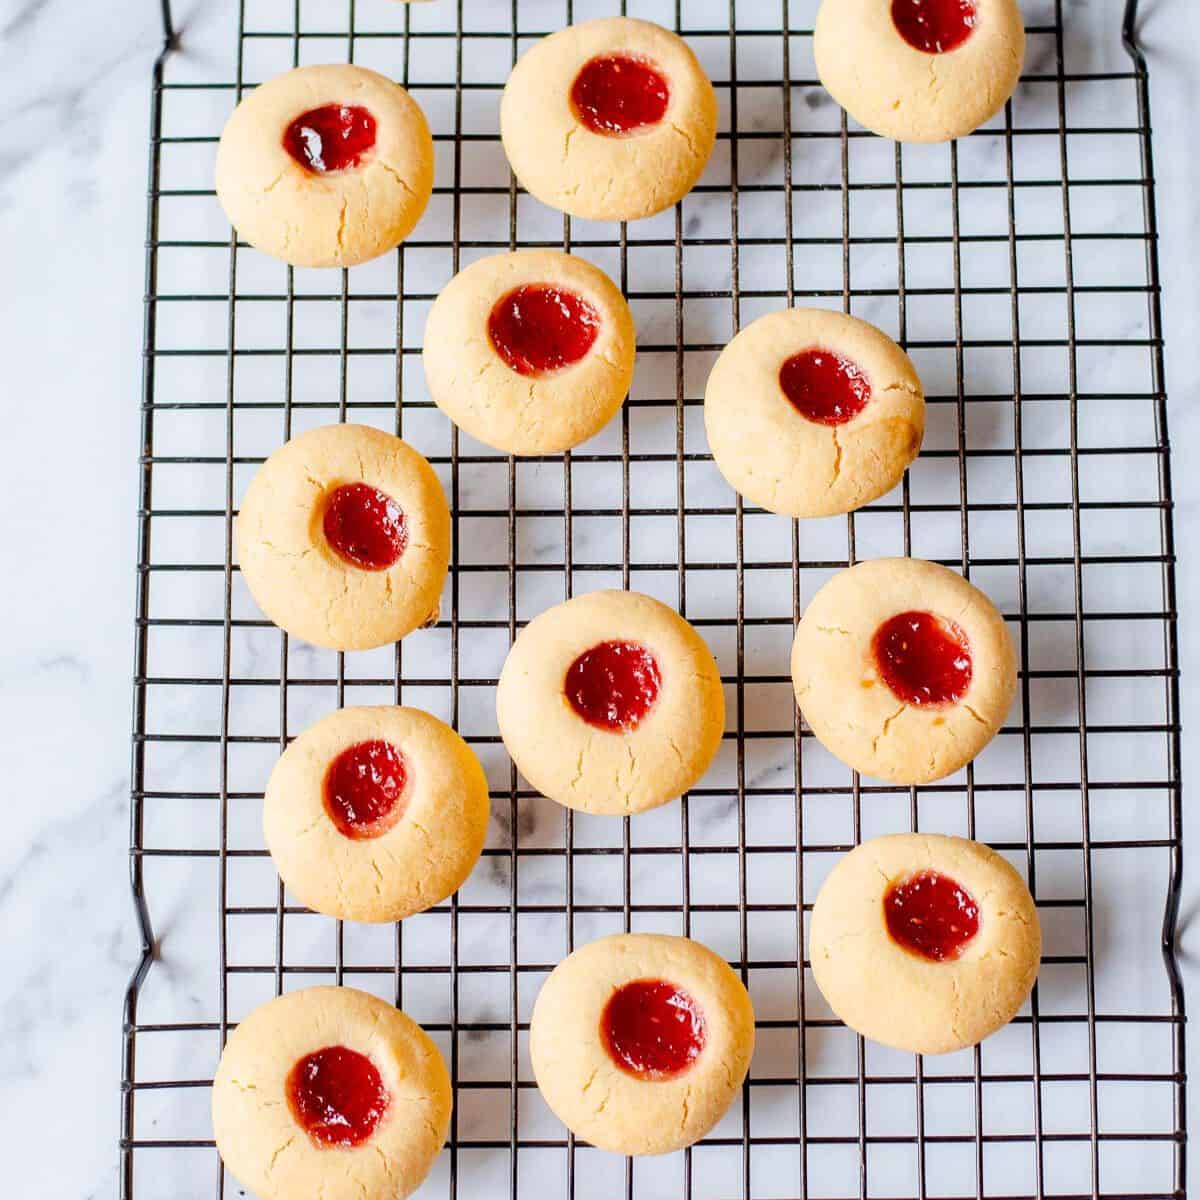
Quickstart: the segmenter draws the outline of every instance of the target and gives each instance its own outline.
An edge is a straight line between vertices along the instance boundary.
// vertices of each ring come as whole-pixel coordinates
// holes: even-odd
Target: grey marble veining
[[[7,235],[2,337],[6,366],[4,611],[11,634],[0,654],[0,717],[9,772],[7,833],[0,839],[0,927],[8,950],[0,990],[7,1049],[0,1062],[11,1158],[10,1190],[27,1197],[111,1197],[116,1191],[120,997],[137,951],[127,886],[128,749],[149,65],[158,45],[156,5],[122,0],[110,5],[67,5],[66,0],[7,0],[0,4],[0,103],[9,117],[0,156],[0,220]],[[1200,718],[1190,680],[1200,670],[1200,560],[1190,534],[1200,505],[1190,448],[1199,435],[1196,264],[1200,262],[1200,190],[1194,142],[1199,57],[1194,15],[1187,0],[1147,0],[1143,34],[1151,65],[1176,487],[1186,728]],[[168,951],[151,974],[143,998],[142,1019],[211,1012],[211,908],[194,902],[213,886],[211,864],[147,866],[157,931]],[[179,70],[209,78],[229,56],[228,0],[192,0],[178,9],[183,45]],[[1100,35],[1116,19],[1116,0],[1066,2],[1070,32],[1067,60],[1073,69],[1124,69],[1111,37]],[[151,781],[211,780],[212,759],[203,749],[156,746],[147,767]],[[214,697],[198,691],[156,698],[155,719],[192,729],[214,729]],[[723,844],[735,836],[736,812],[727,801],[692,806],[694,844]],[[173,843],[211,845],[213,812],[154,813],[147,821],[169,823]],[[478,1079],[506,1071],[507,1042],[483,1037],[463,1053],[464,1076]],[[147,1049],[158,1077],[201,1077],[210,1067],[190,1047]],[[561,866],[521,867],[522,901],[552,904],[562,898]],[[510,893],[504,859],[490,859],[467,885],[472,903],[503,903]],[[522,843],[552,845],[561,825],[551,808],[522,807]],[[1126,919],[1102,866],[1096,917],[1101,932],[1117,938]],[[638,895],[677,901],[678,880],[637,859]],[[248,676],[275,671],[278,643],[266,637],[246,644],[239,669]],[[791,809],[755,809],[755,840],[787,842]],[[524,504],[543,494],[556,504],[562,477],[554,468],[521,474]],[[491,1020],[501,1001],[481,982],[462,996],[464,1020]],[[581,905],[612,894],[602,866],[578,869],[574,894]],[[522,553],[548,562],[561,552],[557,531],[530,526]],[[206,1138],[205,1092],[199,1088],[170,1121]],[[1126,367],[1110,353],[1081,360],[1081,382],[1118,379]],[[612,555],[605,530],[580,528],[574,552],[581,562]],[[297,927],[293,961],[327,956],[321,927]],[[692,885],[720,901],[732,885],[715,856]],[[256,844],[256,814],[249,803],[231,806],[231,839]],[[521,1111],[524,1136],[556,1136],[555,1124],[533,1098]],[[149,1196],[209,1195],[165,1166]],[[205,659],[209,630],[171,647],[181,671]],[[496,933],[486,923],[464,926],[465,951],[484,961]],[[768,755],[747,760],[748,782],[765,784],[791,768]],[[719,197],[694,209],[695,231],[719,230],[727,215]],[[273,903],[273,874],[254,864],[237,883]],[[607,845],[615,835],[610,824],[580,819],[578,845]],[[273,732],[272,691],[238,717]],[[728,315],[698,311],[696,335],[719,340]],[[1083,175],[1105,171],[1103,148],[1082,149],[1072,165]],[[642,334],[654,341],[674,338],[668,317],[647,312]],[[672,821],[639,823],[638,836],[655,845],[673,838]],[[1110,984],[1134,993],[1143,985],[1140,954]],[[1098,206],[1086,214],[1089,229],[1119,228],[1124,214]],[[292,648],[297,672],[324,671],[329,660],[303,647]],[[780,170],[771,150],[747,159],[747,171],[771,179]],[[249,933],[235,952],[261,962],[266,929]],[[646,443],[674,449],[674,427],[637,429]],[[806,93],[797,120],[821,121],[821,93]],[[464,1111],[465,1126],[484,1137],[496,1114]],[[437,1013],[445,1001],[415,990],[414,1016]],[[552,923],[532,924],[527,936],[560,951]],[[494,782],[508,777],[502,751],[484,755]],[[698,463],[689,496],[720,483]],[[1112,333],[1139,335],[1139,317],[1117,315]],[[504,646],[479,643],[480,660],[491,673]],[[475,476],[464,499],[482,502],[494,485]],[[751,696],[749,727],[772,706],[769,696]],[[1095,547],[1120,546],[1119,525],[1098,532]],[[694,594],[695,613],[725,604],[724,596]],[[1185,926],[1184,956],[1194,994],[1192,926]],[[753,898],[775,900],[780,894],[768,871]],[[1101,697],[1102,713],[1120,714],[1129,697]],[[1114,836],[1131,817],[1104,812],[1105,828]],[[672,494],[655,495],[653,480],[637,503],[673,503]],[[249,988],[232,997],[234,1015],[258,997]],[[1120,650],[1104,642],[1089,647],[1089,663]],[[1197,778],[1197,752],[1186,748],[1185,778]],[[727,286],[727,260],[703,277]],[[731,934],[714,923],[705,935],[720,946]],[[154,1105],[140,1116],[146,1136],[153,1136]],[[1046,811],[1070,837],[1070,814]],[[349,934],[378,954],[368,930]],[[689,425],[689,446],[702,447],[702,431]],[[162,841],[169,831],[151,823],[147,837]],[[1184,915],[1193,916],[1196,893],[1190,884]],[[779,647],[751,645],[765,662]],[[201,218],[225,235],[219,213]],[[423,651],[434,659],[445,650],[432,640]],[[185,504],[189,482],[180,479],[177,503]],[[590,936],[586,918],[577,925],[577,939]],[[386,322],[363,337],[390,335]],[[236,601],[247,616],[254,610],[240,593]],[[62,1126],[75,1140],[63,1154]],[[727,671],[729,645],[716,646]],[[1051,443],[1062,428],[1040,430]]]

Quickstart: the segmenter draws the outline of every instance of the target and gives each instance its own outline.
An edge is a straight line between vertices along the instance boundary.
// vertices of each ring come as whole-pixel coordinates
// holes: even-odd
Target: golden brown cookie
[[[432,194],[434,163],[433,139],[422,110],[401,86],[373,71],[350,64],[303,66],[271,79],[247,94],[231,115],[221,136],[216,163],[216,192],[224,210],[241,237],[256,248],[297,267],[350,267],[393,249],[413,230]]]
[[[915,559],[897,558],[866,562],[839,572],[818,591],[807,608],[795,636],[791,665],[796,698],[804,717],[821,743],[841,760],[862,773],[905,785],[926,783],[952,774],[976,757],[1002,726],[1015,696],[1017,680],[1016,654],[1003,618],[988,598],[959,574],[939,565]]]
[[[816,517],[852,511],[893,489],[920,450],[926,421],[922,384],[910,359],[898,345],[874,326],[842,313],[821,309],[791,309],[762,316],[737,334],[717,359],[706,386],[704,413],[709,444],[718,469],[736,491],[767,510],[794,517]]]
[[[382,706],[345,708],[332,713],[303,733],[288,747],[271,773],[265,796],[264,821],[266,843],[282,880],[300,901],[315,911],[344,919],[368,922],[394,922],[439,903],[460,887],[480,858],[490,811],[486,777],[474,753],[454,730],[429,714],[416,709]]]
[[[458,273],[440,293],[431,310],[425,327],[423,361],[430,395],[451,420],[478,441],[509,453],[524,455],[547,454],[569,449],[599,432],[623,404],[633,376],[636,334],[628,304],[607,275],[583,259],[549,250],[525,250],[483,258]]]
[[[728,964],[703,945],[682,937],[653,934],[621,934],[603,938],[578,949],[556,967],[539,992],[530,1021],[530,1054],[536,1081],[547,1104],[571,1131],[599,1148],[629,1155],[663,1154],[681,1149],[703,1138],[729,1109],[748,1071],[754,1047],[754,1015],[748,992]]]
[[[986,845],[960,838],[925,834],[883,836],[866,842],[841,859],[824,883],[814,904],[809,933],[809,954],[815,981],[834,1012],[855,1031],[885,1045],[922,1054],[946,1053],[974,1045],[1010,1021],[1028,997],[1040,965],[1041,933],[1035,904],[1022,878],[1008,862]]]
[[[648,596],[625,591],[601,591],[580,596],[542,612],[517,636],[502,670],[497,691],[497,717],[505,745],[523,776],[543,794],[564,805],[592,813],[626,815],[652,808],[674,799],[697,783],[718,751],[724,727],[724,698],[717,664],[701,636],[676,612]]]
[[[997,113],[1015,90],[1024,62],[1025,33],[1017,0],[823,0],[814,27],[814,53],[820,81],[853,118],[870,131],[901,142],[943,142],[969,134]]]
[[[689,47],[679,36],[651,22],[625,17],[611,17],[582,22],[545,37],[522,56],[512,71],[502,97],[500,115],[502,140],[509,162],[521,185],[540,201],[575,216],[594,220],[631,221],[652,215],[680,201],[701,176],[715,143],[718,112],[714,88]]]
[[[237,520],[238,560],[247,585],[264,613],[285,631],[316,645],[339,650],[368,649],[398,640],[417,627],[435,621],[450,557],[450,516],[444,493],[432,468],[420,454],[398,438],[371,427],[347,424],[321,427],[296,436],[268,458],[247,489]]]
[[[441,1149],[449,1127],[452,1101],[449,1075],[437,1047],[415,1022],[377,997],[350,988],[316,987],[282,995],[252,1011],[229,1036],[215,1075],[212,1092],[212,1120],[217,1147],[226,1166],[243,1186],[265,1200],[360,1200],[364,1197],[402,1200],[418,1189]]]

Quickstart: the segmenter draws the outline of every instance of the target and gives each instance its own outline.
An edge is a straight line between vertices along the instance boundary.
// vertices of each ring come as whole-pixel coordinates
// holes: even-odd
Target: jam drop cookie
[[[259,250],[299,267],[352,267],[393,249],[409,234],[423,213],[432,192],[434,156],[432,136],[422,111],[401,86],[372,71],[350,64],[300,67],[272,79],[250,92],[233,111],[221,136],[216,163],[216,189],[219,200],[239,235]]]
[[[615,16],[583,22],[547,36],[521,57],[511,74],[501,99],[501,134],[507,157],[521,185],[539,200],[574,216],[595,220],[628,221],[650,216],[675,204],[695,185],[712,153],[717,129],[717,104],[713,87],[689,47],[680,37],[650,22]]]
[[[430,395],[452,421],[477,440],[508,453],[530,455],[565,451],[597,433],[618,410],[628,391],[633,373],[636,334],[627,302],[606,274],[584,260],[554,251],[528,250],[487,257],[462,270],[439,294],[426,323],[423,358]]]
[[[302,734],[287,748],[272,772],[265,795],[264,820],[266,843],[282,880],[303,903],[315,911],[340,918],[368,922],[396,921],[437,904],[459,888],[480,858],[489,816],[488,787],[480,762],[457,732],[424,711],[397,707],[351,707],[332,713]]]
[[[497,693],[497,715],[503,742],[520,771],[536,789],[565,806],[593,813],[625,815],[656,807],[682,794],[701,778],[719,748],[724,725],[724,699],[718,668],[705,642],[681,616],[651,597],[631,592],[599,591],[575,598],[541,613],[517,636],[502,670]]]
[[[364,1197],[405,1198],[414,1192],[428,1173],[446,1138],[452,1105],[450,1078],[437,1047],[413,1020],[375,996],[349,988],[315,987],[283,995],[253,1010],[232,1032],[221,1056],[212,1089],[212,1118],[217,1147],[225,1164],[242,1185],[265,1200],[303,1200],[316,1195],[328,1200],[360,1200]]]
[[[568,1128],[597,1147],[629,1155],[663,1154],[681,1149],[703,1138],[727,1111],[747,1073],[754,1046],[754,1014],[747,991],[728,964],[703,945],[682,937],[653,934],[620,934],[603,938],[578,949],[552,971],[536,999],[531,1019],[529,1048],[535,1079],[547,1104]]]
[[[814,53],[820,81],[855,120],[873,132],[900,142],[941,142],[967,135],[995,115],[1014,92],[1024,62],[1025,34],[1017,0],[824,0],[815,22]]]
[[[973,1045],[1011,1021],[1031,991],[1040,963],[1041,935],[1035,904],[1022,878],[1006,860],[985,845],[964,839],[937,835],[905,834],[880,837],[857,847],[835,866],[816,897],[809,932],[809,954],[815,981],[835,1014],[858,1033],[891,1047],[926,1054],[946,1053]]]
[[[926,412],[921,382],[909,357],[879,329],[850,316],[822,309],[791,309],[762,316],[737,334],[720,355],[708,379],[704,411],[708,439],[717,467],[736,492],[769,511],[795,517],[825,516],[854,510],[894,488],[920,450]]]
[[[1017,678],[1016,655],[1002,615],[985,595],[952,570],[922,560],[898,558],[866,562],[839,572],[816,593],[799,624],[792,651],[792,676],[798,704],[819,741],[846,764],[865,774],[904,785],[927,783],[952,774],[974,758],[1002,726],[1015,696]]]
[[[237,523],[238,558],[247,586],[266,615],[284,630],[315,645],[340,650],[366,649],[392,642],[436,618],[449,560],[450,516],[443,490],[427,460],[401,440],[374,428],[349,424],[320,427],[295,437],[269,457],[246,491]]]

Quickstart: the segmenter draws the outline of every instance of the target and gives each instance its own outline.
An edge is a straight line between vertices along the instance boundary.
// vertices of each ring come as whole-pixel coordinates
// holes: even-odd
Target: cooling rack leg
[[[1135,25],[1139,14],[1140,0],[1126,0],[1125,10],[1122,27],[1122,38],[1124,46],[1127,52],[1134,61],[1139,71],[1145,71],[1145,61],[1140,47],[1137,42]]]
[[[171,5],[171,0],[161,0],[161,17],[165,42],[168,48],[175,43],[176,34]]]

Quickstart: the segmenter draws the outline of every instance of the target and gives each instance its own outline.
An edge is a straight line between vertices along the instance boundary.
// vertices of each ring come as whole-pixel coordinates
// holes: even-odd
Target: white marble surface
[[[3,610],[11,634],[0,661],[0,718],[9,769],[9,819],[0,846],[0,918],[7,954],[1,989],[7,1050],[0,1065],[12,1189],[19,1196],[105,1197],[116,1192],[120,998],[136,952],[126,881],[128,741],[143,265],[145,149],[150,65],[158,43],[157,10],[150,0],[69,6],[62,0],[4,0],[0,5],[0,98],[8,115],[0,190],[6,257],[0,336],[8,369],[4,391],[10,460],[5,479],[3,521],[8,543]],[[1199,720],[1191,679],[1200,668],[1200,564],[1190,534],[1200,503],[1200,478],[1190,465],[1190,447],[1200,432],[1192,396],[1198,368],[1195,265],[1200,259],[1199,189],[1194,137],[1200,40],[1188,0],[1146,0],[1142,34],[1151,62],[1177,506],[1185,727]],[[222,0],[184,0],[177,16],[200,75],[208,46],[219,47],[228,11]],[[182,947],[195,932],[195,915],[164,893],[155,912],[160,937]],[[1067,0],[1072,22],[1115,21],[1117,0]],[[1195,1004],[1194,932],[1186,922],[1183,946]],[[1197,778],[1200,756],[1186,749],[1185,778]],[[1184,918],[1194,914],[1196,874],[1192,872]],[[73,1137],[71,1153],[62,1153],[62,1113]]]

